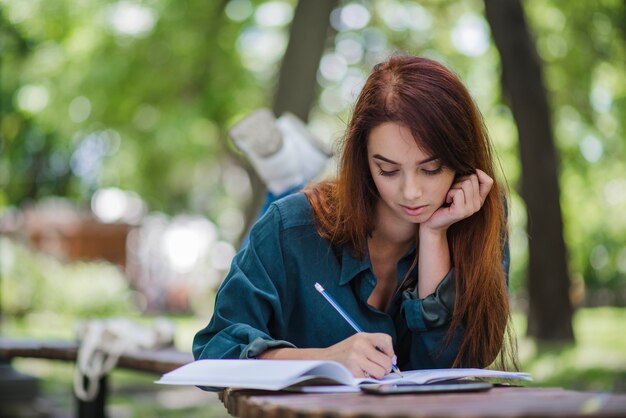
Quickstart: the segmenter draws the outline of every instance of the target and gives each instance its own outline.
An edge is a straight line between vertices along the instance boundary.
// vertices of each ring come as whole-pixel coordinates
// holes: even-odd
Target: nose
[[[413,202],[420,198],[423,192],[422,187],[420,180],[416,174],[412,173],[408,173],[404,178],[402,189],[403,198],[408,202]]]

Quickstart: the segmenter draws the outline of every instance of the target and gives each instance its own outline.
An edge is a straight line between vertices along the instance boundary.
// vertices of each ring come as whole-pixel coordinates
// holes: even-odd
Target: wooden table
[[[626,394],[615,394],[572,391],[558,388],[495,387],[487,392],[435,394],[409,394],[385,396],[357,393],[309,394],[228,389],[221,393],[220,398],[230,414],[238,418],[374,418],[388,417],[392,418],[417,417],[570,417],[626,417]]]

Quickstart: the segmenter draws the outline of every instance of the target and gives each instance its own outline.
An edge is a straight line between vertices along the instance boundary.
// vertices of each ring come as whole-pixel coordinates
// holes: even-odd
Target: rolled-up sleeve
[[[245,347],[241,353],[240,358],[255,358],[263,352],[273,348],[288,347],[296,348],[295,346],[287,341],[281,340],[264,339],[260,337],[258,337]]]
[[[214,312],[209,324],[195,335],[192,349],[195,359],[212,358],[254,358],[269,348],[286,347],[295,347],[290,342],[273,338],[272,335],[279,335],[285,320],[280,301],[285,277],[281,254],[280,233],[280,212],[274,207],[270,207],[269,211],[255,226],[251,232],[249,244],[233,260],[230,271],[217,292]]]
[[[417,288],[406,290],[403,293],[403,299],[402,306],[408,326],[411,331],[416,331],[420,332],[444,326],[450,321],[453,312],[455,296],[454,269],[453,267],[441,281],[433,294],[421,299],[417,296]]]
[[[449,341],[447,340],[449,332],[450,323],[453,315],[456,296],[455,279],[455,271],[453,267],[439,284],[434,293],[422,299],[418,298],[417,289],[405,290],[402,295],[401,311],[406,321],[406,325],[410,334],[410,354],[409,367],[416,369],[425,368],[444,368],[451,367],[458,352],[465,329],[461,323],[454,331]],[[510,259],[508,240],[504,240],[503,245],[503,257],[501,263],[507,288],[508,282]]]
[[[454,309],[455,293],[455,271],[453,267],[441,281],[434,293],[424,298],[418,298],[417,289],[410,289],[403,292],[401,310],[404,317],[410,334],[411,348],[409,364],[411,368],[417,369],[430,368],[446,368],[451,366],[458,351],[459,344],[463,333],[463,329],[456,330],[452,339],[449,344],[445,343]]]

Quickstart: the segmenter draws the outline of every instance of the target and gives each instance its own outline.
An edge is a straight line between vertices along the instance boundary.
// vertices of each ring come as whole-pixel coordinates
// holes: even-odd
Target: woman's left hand
[[[461,220],[469,217],[480,210],[485,200],[493,185],[494,180],[484,172],[476,168],[476,174],[473,174],[458,178],[447,193],[446,200],[447,205],[440,208],[425,222],[420,225],[420,228],[426,228],[443,231],[447,230],[449,226]]]

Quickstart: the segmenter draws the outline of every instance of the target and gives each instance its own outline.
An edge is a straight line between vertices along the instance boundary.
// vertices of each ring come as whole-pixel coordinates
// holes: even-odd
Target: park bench
[[[9,361],[14,358],[30,358],[76,362],[79,346],[78,342],[70,341],[37,340],[33,339],[20,339],[0,337],[0,361]],[[160,375],[193,360],[191,352],[182,352],[172,347],[160,348],[162,349],[129,351],[120,356],[115,368],[120,368],[151,373]],[[100,390],[97,397],[93,401],[85,402],[77,399],[77,417],[104,418],[107,394],[107,375],[100,380]]]

